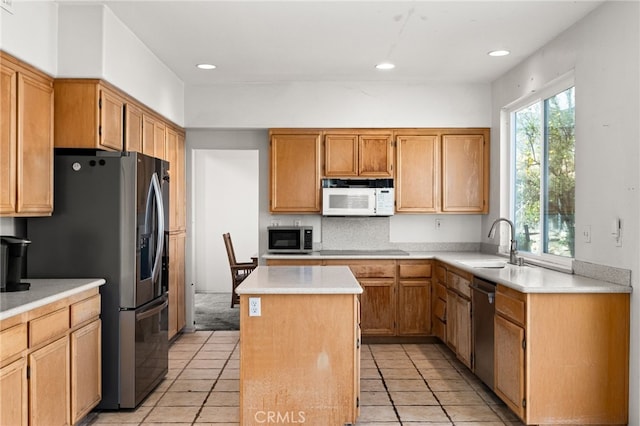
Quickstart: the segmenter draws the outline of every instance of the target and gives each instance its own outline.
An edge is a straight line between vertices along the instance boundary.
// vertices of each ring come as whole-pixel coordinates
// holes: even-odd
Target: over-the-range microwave
[[[267,228],[268,232],[268,253],[285,253],[294,254],[309,253],[313,251],[313,227],[309,226],[271,226]]]
[[[321,213],[325,216],[393,216],[395,207],[395,200],[393,184],[393,179],[323,179],[322,196],[323,205]]]

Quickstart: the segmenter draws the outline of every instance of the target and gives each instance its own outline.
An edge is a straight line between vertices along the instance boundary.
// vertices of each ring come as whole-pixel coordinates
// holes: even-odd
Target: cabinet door
[[[17,132],[17,214],[23,213],[27,215],[50,214],[53,210],[53,87],[51,79],[43,79],[29,73],[20,72],[18,76],[18,96],[17,113],[18,121]]]
[[[167,160],[166,134],[166,126],[163,122],[156,120],[154,123],[154,152],[153,156],[160,159]]]
[[[169,339],[176,335],[186,325],[185,308],[185,233],[171,234],[169,238],[169,251],[170,255],[169,274],[169,324],[168,335]]]
[[[395,335],[395,323],[396,303],[394,287],[395,279],[358,279],[363,289],[361,296],[361,326],[363,335]]]
[[[271,136],[270,157],[270,212],[283,212],[320,213],[320,132],[307,134],[275,134]]]
[[[18,360],[0,369],[0,425],[28,425],[28,396],[27,365],[25,357]]]
[[[117,151],[123,151],[124,129],[124,99],[113,92],[103,88],[100,91],[100,113],[101,115],[99,136],[100,134],[100,146],[107,148]]]
[[[442,212],[471,212],[486,213],[488,209],[488,184],[489,180],[488,157],[488,141],[481,135],[442,135]]]
[[[11,214],[16,212],[17,189],[16,182],[17,173],[16,169],[17,125],[17,72],[14,68],[7,66],[6,61],[2,61],[0,65],[0,182],[0,214]]]
[[[457,294],[451,290],[447,290],[446,305],[447,309],[446,318],[446,343],[450,349],[454,352],[458,349],[456,348],[458,339],[457,332],[457,310],[458,306],[457,301]]]
[[[30,381],[29,388],[29,424],[33,426],[43,426],[66,425],[70,423],[69,402],[70,383],[69,362],[69,338],[65,337],[47,345],[29,354]]]
[[[140,109],[132,104],[127,103],[125,107],[125,149],[128,151],[143,153],[143,122],[142,113]]]
[[[71,421],[73,425],[84,417],[88,412],[98,404],[101,399],[102,384],[101,379],[101,321],[98,319],[71,333]]]
[[[324,175],[328,177],[349,177],[358,175],[358,136],[354,134],[348,135],[337,135],[329,134],[325,136],[324,150],[325,158],[325,171]]]
[[[439,206],[437,205],[439,181],[438,176],[438,135],[418,135],[416,136],[398,136],[396,147],[397,164],[396,173],[396,212],[436,212]]]
[[[142,152],[143,154],[154,157],[155,153],[155,146],[154,142],[155,134],[155,127],[154,125],[155,121],[152,117],[148,115],[143,113],[143,131]]]
[[[166,132],[169,167],[170,181],[170,213],[169,224],[171,232],[182,231],[186,230],[185,221],[185,183],[184,160],[184,137],[173,129],[167,128]]]
[[[456,299],[456,321],[457,335],[456,352],[458,357],[467,367],[471,368],[472,337],[471,332],[471,302],[457,294]]]
[[[398,286],[398,310],[397,308],[398,335],[429,335],[431,328],[431,319],[430,298],[431,286],[430,280],[424,279],[419,280],[400,280]]]
[[[392,138],[391,135],[359,135],[358,166],[358,172],[359,176],[368,177],[393,177],[393,171],[392,167],[393,161]]]
[[[523,343],[525,335],[524,329],[498,315],[494,316],[495,366],[495,380],[494,391],[507,405],[511,409],[522,419],[524,419],[525,409],[522,404],[525,397],[525,351],[523,347]]]

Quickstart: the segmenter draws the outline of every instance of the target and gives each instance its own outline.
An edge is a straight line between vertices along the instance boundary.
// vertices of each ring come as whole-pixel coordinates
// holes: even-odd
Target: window
[[[515,226],[518,244],[518,251],[524,254],[544,257],[551,256],[564,263],[560,258],[570,259],[574,257],[575,226],[575,87],[571,86],[548,91],[546,96],[512,110],[510,115],[511,149],[512,160],[511,165],[511,217]]]

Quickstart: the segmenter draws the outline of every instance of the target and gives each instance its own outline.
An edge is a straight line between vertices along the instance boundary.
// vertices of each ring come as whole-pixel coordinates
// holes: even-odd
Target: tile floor
[[[446,346],[439,344],[364,344],[361,352],[361,412],[357,424],[363,426],[427,425],[431,426],[458,425],[475,426],[522,425],[497,397],[460,363]],[[210,425],[214,426],[239,425],[239,331],[198,331],[180,336],[169,349],[169,374],[153,393],[135,410],[116,412],[92,412],[83,423],[91,425]]]

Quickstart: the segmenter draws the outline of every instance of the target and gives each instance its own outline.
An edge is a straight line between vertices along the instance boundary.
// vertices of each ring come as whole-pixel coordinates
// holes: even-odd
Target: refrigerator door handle
[[[157,173],[154,173],[151,180],[151,186],[152,186],[156,201],[156,206],[158,221],[158,234],[156,238],[157,243],[156,252],[152,273],[152,279],[154,283],[157,281],[162,265],[162,256],[164,249],[164,235],[165,231],[164,226],[165,222],[163,200],[159,180]]]
[[[168,301],[164,300],[161,304],[149,309],[139,313],[137,313],[135,317],[137,322],[141,321],[145,319],[153,316],[156,315],[163,310],[168,306]]]

